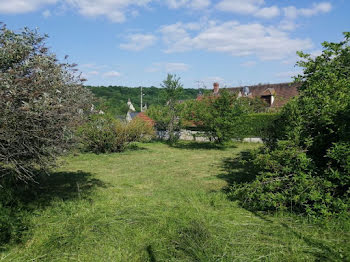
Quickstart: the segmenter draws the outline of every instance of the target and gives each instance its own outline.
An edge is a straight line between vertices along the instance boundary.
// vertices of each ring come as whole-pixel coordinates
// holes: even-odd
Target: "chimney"
[[[219,83],[217,82],[216,81],[213,85],[213,92],[214,94],[218,94],[219,92]]]

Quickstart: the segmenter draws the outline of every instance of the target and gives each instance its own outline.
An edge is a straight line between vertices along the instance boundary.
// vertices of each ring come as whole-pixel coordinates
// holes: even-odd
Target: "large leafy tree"
[[[0,178],[10,174],[15,174],[14,178],[26,181],[33,179],[33,169],[45,169],[52,165],[57,155],[61,153],[71,145],[73,140],[73,132],[76,126],[83,120],[85,115],[90,111],[92,97],[89,91],[82,87],[80,78],[73,65],[66,63],[59,63],[54,54],[50,53],[45,44],[46,37],[26,28],[18,33],[10,30],[3,24],[0,29]]]
[[[339,43],[323,42],[324,49],[321,55],[316,57],[300,52],[301,59],[297,64],[304,69],[303,73],[295,80],[301,82],[300,95],[284,107],[280,116],[272,127],[267,146],[263,149],[263,153],[256,156],[255,163],[263,170],[254,183],[246,186],[243,190],[239,190],[247,205],[254,206],[264,209],[279,208],[286,208],[310,214],[319,214],[326,215],[347,211],[350,206],[349,198],[350,194],[350,45],[350,33],[344,33],[345,39]]]

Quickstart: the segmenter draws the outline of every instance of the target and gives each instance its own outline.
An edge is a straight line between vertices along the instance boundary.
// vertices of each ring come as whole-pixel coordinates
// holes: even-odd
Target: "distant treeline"
[[[104,110],[109,112],[115,115],[122,115],[126,114],[128,108],[126,104],[129,98],[138,112],[140,111],[140,101],[141,87],[110,86],[85,86],[89,89],[94,93],[96,97],[101,98],[99,102],[99,106]],[[143,87],[143,104],[147,104],[148,107],[152,105],[164,105],[166,102],[164,98],[164,88],[150,87]],[[203,90],[193,89],[184,89],[180,99],[181,100],[195,99],[200,92],[203,92]]]

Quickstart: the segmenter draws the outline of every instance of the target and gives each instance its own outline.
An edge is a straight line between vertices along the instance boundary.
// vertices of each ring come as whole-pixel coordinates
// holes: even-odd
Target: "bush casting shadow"
[[[247,183],[254,181],[259,171],[250,162],[252,156],[249,151],[243,151],[237,158],[225,158],[222,163],[221,168],[222,173],[216,176],[219,178],[225,180],[229,185],[223,189],[228,194],[228,198],[232,200],[238,200],[231,195],[231,186]],[[347,255],[341,253],[324,241],[308,236],[307,236],[300,231],[283,222],[277,222],[289,234],[293,235],[304,242],[310,249],[310,251],[303,251],[308,252],[317,258],[317,261],[339,261],[344,260],[344,255]],[[245,209],[266,222],[271,224],[276,223],[276,220],[269,219],[268,213],[264,214],[264,212],[258,212],[248,207],[244,206],[243,208]]]
[[[32,212],[47,207],[55,200],[60,200],[65,201],[75,199],[87,199],[92,190],[97,187],[106,187],[105,183],[97,179],[91,177],[91,174],[80,171],[76,172],[55,172],[48,175],[41,174],[36,177],[36,181],[28,184],[11,182],[3,183],[0,194],[0,250],[3,249],[1,246],[10,242],[20,242],[22,234],[27,230],[26,220],[26,216]]]
[[[140,151],[149,150],[148,148],[140,146],[140,145],[134,143],[132,144],[131,144],[127,146],[125,151]]]
[[[225,180],[228,184],[225,190],[227,190],[234,184],[241,184],[253,181],[256,177],[258,170],[249,162],[252,158],[250,151],[242,151],[240,155],[234,158],[224,158],[221,165],[220,169],[222,173],[216,176],[219,178]]]

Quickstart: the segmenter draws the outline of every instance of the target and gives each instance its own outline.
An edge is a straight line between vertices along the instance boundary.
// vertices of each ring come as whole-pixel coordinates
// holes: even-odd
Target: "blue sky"
[[[297,50],[303,50],[314,55],[320,54],[322,41],[339,41],[343,39],[342,32],[350,30],[350,1],[346,0],[313,1],[271,0],[0,0],[0,21],[6,23],[9,28],[16,30],[24,27],[39,28],[39,32],[49,34],[48,44],[60,59],[69,54],[69,61],[78,64],[80,69],[91,85],[158,86],[168,73],[174,73],[181,77],[185,89],[204,85],[210,88],[214,81],[227,86],[251,85],[261,83],[274,83],[290,81],[292,76],[300,71],[295,65]]]

